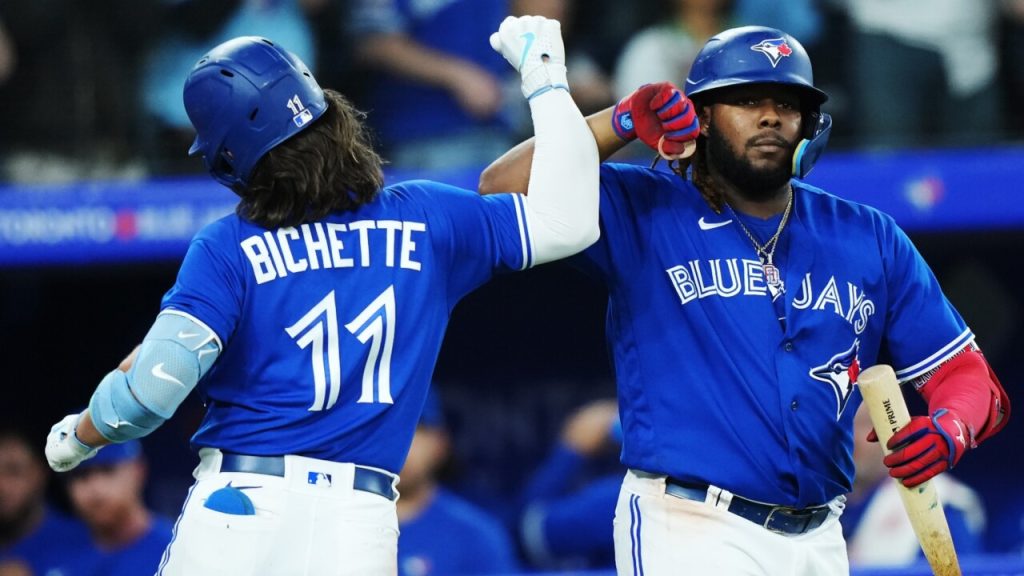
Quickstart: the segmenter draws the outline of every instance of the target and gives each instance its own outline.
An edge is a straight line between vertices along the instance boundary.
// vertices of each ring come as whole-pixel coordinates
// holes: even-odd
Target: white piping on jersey
[[[897,379],[901,383],[911,380],[930,370],[936,366],[944,362],[974,341],[975,337],[969,328],[951,342],[927,358],[909,367],[901,369],[896,371]]]
[[[530,240],[527,234],[527,214],[525,208],[526,197],[521,194],[512,194],[513,198],[517,222],[519,227],[523,263],[520,270],[524,270],[532,266],[529,257],[529,246],[528,244]]]
[[[207,331],[209,335],[209,337],[200,342],[195,348],[192,348],[193,351],[203,347],[208,342],[211,340],[216,344],[218,350],[223,351],[223,346],[216,332],[214,331],[202,321],[188,313],[176,309],[172,309],[168,309],[162,310],[158,316],[164,314],[180,316],[188,319]]]

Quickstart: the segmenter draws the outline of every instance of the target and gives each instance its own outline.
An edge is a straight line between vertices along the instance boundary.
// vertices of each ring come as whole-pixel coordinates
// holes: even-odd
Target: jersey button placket
[[[787,352],[792,352],[794,348],[794,344],[790,341],[786,341],[784,345],[784,350]]]
[[[799,407],[799,402],[795,399],[791,402],[790,407],[793,412],[797,411]]]

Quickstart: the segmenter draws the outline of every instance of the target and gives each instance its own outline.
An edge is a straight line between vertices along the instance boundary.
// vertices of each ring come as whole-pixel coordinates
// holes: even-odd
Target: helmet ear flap
[[[803,179],[807,176],[826,147],[832,126],[832,119],[830,114],[818,111],[814,111],[804,115],[803,138],[798,144],[794,152],[792,164],[792,173],[795,177]]]

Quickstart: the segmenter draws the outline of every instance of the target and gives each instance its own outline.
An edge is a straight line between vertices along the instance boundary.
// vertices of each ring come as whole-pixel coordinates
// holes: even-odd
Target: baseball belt
[[[829,517],[830,509],[827,505],[816,506],[799,509],[756,502],[734,494],[728,508],[728,511],[774,532],[791,535],[803,534],[820,526]],[[679,498],[701,502],[707,502],[709,485],[687,483],[668,477],[666,481],[666,493]]]
[[[281,477],[285,477],[285,456],[257,456],[222,452],[220,472],[239,472],[260,474]],[[393,480],[391,476],[382,472],[356,465],[354,468],[353,489],[380,495],[394,502],[396,496],[392,484]]]

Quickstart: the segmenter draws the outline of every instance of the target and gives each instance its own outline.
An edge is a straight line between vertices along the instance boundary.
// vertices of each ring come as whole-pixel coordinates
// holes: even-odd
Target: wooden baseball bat
[[[906,488],[898,481],[893,479],[897,484],[898,490],[920,545],[933,571],[936,576],[962,576],[948,525],[936,488],[931,480],[912,488]],[[857,382],[869,410],[872,423],[885,454],[892,453],[885,445],[895,432],[910,422],[910,416],[894,371],[889,365],[879,364],[860,372]]]

